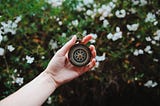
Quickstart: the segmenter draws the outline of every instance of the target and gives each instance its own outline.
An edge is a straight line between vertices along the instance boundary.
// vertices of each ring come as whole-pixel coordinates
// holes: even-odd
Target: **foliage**
[[[140,88],[144,89],[144,92],[149,92],[152,90],[154,96],[159,96],[160,70],[159,62],[160,56],[160,2],[157,0],[111,0],[55,0],[0,0],[0,23],[1,21],[0,30],[0,95],[1,99],[9,95],[34,78],[45,69],[49,61],[59,48],[63,46],[71,37],[72,35],[79,34],[83,35],[92,34],[93,38],[90,44],[95,45],[97,53],[97,66],[81,77],[59,88],[47,101],[44,105],[71,105],[77,103],[80,105],[102,105],[106,99],[105,95],[112,95],[112,90],[118,92],[118,94],[125,91],[128,86],[136,89]],[[92,103],[93,101],[98,101]]]

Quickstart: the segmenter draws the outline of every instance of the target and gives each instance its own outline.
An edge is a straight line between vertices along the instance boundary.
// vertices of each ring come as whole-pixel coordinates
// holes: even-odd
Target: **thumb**
[[[76,35],[74,35],[71,40],[66,43],[59,51],[59,52],[61,55],[65,55],[71,47],[72,46],[74,45],[77,39]]]

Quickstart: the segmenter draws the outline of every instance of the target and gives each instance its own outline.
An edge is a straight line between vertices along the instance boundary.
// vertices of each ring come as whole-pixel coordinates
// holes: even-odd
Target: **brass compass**
[[[91,51],[90,50],[86,45],[82,44],[80,40],[77,40],[77,43],[70,48],[68,55],[69,60],[71,63],[72,64],[76,66],[81,67],[86,65],[90,62],[91,58]]]

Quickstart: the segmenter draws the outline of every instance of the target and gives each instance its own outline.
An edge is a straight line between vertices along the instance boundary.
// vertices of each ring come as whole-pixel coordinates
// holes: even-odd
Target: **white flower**
[[[98,68],[100,63],[97,61],[95,67],[96,68]]]
[[[22,20],[22,16],[17,16],[15,22],[16,24],[20,22]]]
[[[140,55],[139,54],[137,49],[132,53],[136,56]]]
[[[115,15],[119,18],[124,18],[126,16],[126,12],[123,8],[122,10],[117,10],[115,13]]]
[[[92,15],[91,13],[91,18],[94,19],[96,15],[98,10],[96,9],[98,8],[94,8],[93,11]]]
[[[0,46],[0,56],[3,56],[4,54],[4,50],[5,52],[4,48],[1,48]]]
[[[133,14],[137,13],[136,12],[136,9],[134,8],[130,8],[129,11]]]
[[[136,81],[139,79],[136,77],[133,79]]]
[[[107,38],[113,40],[111,41],[115,41],[121,38],[122,38],[122,32],[121,32],[119,27],[116,27],[116,33],[112,34],[113,33],[109,33],[107,36]]]
[[[139,54],[143,54],[144,53],[142,49],[139,49],[138,53],[139,51]]]
[[[147,47],[143,50],[146,52],[150,54],[152,53],[151,48],[151,46],[150,45],[146,46]]]
[[[61,19],[58,17],[56,17],[56,21],[59,21]]]
[[[102,5],[101,9],[101,13],[103,17],[107,17],[111,12],[112,8],[108,5]]]
[[[50,40],[49,44],[52,50],[59,48],[58,47],[57,42],[56,42],[52,40]]]
[[[148,45],[149,46],[145,46],[147,47],[143,50],[146,52],[150,50],[151,48],[152,47]]]
[[[86,14],[89,16],[91,16],[93,13],[93,11],[91,10],[87,10]]]
[[[97,4],[95,2],[93,5],[94,8],[97,8]]]
[[[41,56],[41,59],[45,59],[45,56]]]
[[[2,27],[0,28],[3,30],[3,34],[11,33],[12,35],[16,34],[17,26],[19,25],[17,25],[20,20],[21,20],[20,17],[17,17],[15,21],[9,20],[6,22],[1,22]],[[1,30],[0,32],[1,34]]]
[[[118,27],[116,27],[116,32],[120,32],[120,28]]]
[[[79,22],[77,21],[79,20],[75,20],[71,22],[73,26],[77,27]]]
[[[160,30],[157,30],[154,35],[157,35],[153,38],[155,39],[153,40],[160,41]]]
[[[154,52],[150,50],[149,52],[148,50],[148,54],[152,54]]]
[[[92,38],[95,39],[97,38],[97,34],[90,33],[92,34],[89,35],[92,35]]]
[[[85,9],[84,6],[84,4],[80,3],[78,3],[77,7],[76,5],[76,10],[80,12]]]
[[[151,41],[152,40],[150,36],[149,36],[145,38],[146,40],[147,41]]]
[[[10,52],[14,51],[16,49],[12,46],[14,45],[8,45],[7,48]]]
[[[24,78],[20,77],[18,77],[15,79],[15,83],[17,83],[20,87],[23,83]]]
[[[50,3],[52,7],[57,7],[61,6],[64,0],[46,0],[46,1],[49,5]]]
[[[151,88],[152,86],[152,88],[157,86],[159,84],[156,82],[151,81],[153,80],[149,80],[143,85],[149,88]]]
[[[95,68],[98,68],[100,63],[99,61],[96,61],[96,65],[90,70],[95,70]]]
[[[104,18],[108,16],[109,15],[109,11],[104,11],[102,15],[103,18],[104,16]]]
[[[99,19],[99,20],[103,20],[107,17],[111,16],[112,13],[110,12],[115,8],[115,4],[112,2],[111,1],[108,5],[104,5],[104,3],[99,9],[98,7],[97,13],[99,13],[101,15]]]
[[[138,0],[132,0],[133,5],[138,5],[140,1]]]
[[[82,34],[84,36],[86,36],[87,32],[85,29]]]
[[[106,28],[109,24],[108,20],[104,19],[106,20],[103,20],[103,27],[105,27]]]
[[[122,32],[117,32],[117,34],[116,32],[112,38],[113,41],[115,41],[121,38],[122,38]]]
[[[154,62],[158,62],[159,60],[155,58],[153,60]]]
[[[147,0],[140,0],[140,6],[143,6],[147,4]]]
[[[157,36],[160,36],[160,29],[156,31]]]
[[[12,23],[12,28],[16,28],[18,25],[16,23]]]
[[[66,33],[62,33],[62,37],[66,37]]]
[[[100,21],[105,19],[105,17],[101,16],[99,19]]]
[[[138,50],[137,48],[133,53],[133,55],[137,56],[144,53],[145,52],[141,49]]]
[[[83,3],[86,5],[93,4],[94,2],[94,0],[83,0]]]
[[[52,98],[50,97],[48,97],[47,102],[47,104],[51,104],[52,102]]]
[[[118,1],[116,0],[111,0],[115,3]]]
[[[90,10],[90,9],[86,11],[86,15],[90,16],[91,18],[95,18],[95,17],[97,13],[97,9]]]
[[[34,57],[29,57],[31,56],[26,55],[27,64],[28,62],[29,64],[33,63],[34,59]]]
[[[90,41],[91,43],[95,43],[97,38],[97,34],[91,34],[93,33],[89,34],[92,35],[92,39]]]
[[[110,2],[109,5],[111,8],[115,8],[116,4],[115,6],[114,2]]]
[[[105,55],[106,55],[104,52],[102,56],[96,56],[96,60],[99,62],[100,61],[104,61],[106,59]]]
[[[43,10],[47,9],[46,8],[42,6],[41,9]]]
[[[63,24],[62,21],[60,21],[57,23],[61,26]]]
[[[156,44],[156,41],[152,40],[151,42],[152,44]]]
[[[107,36],[108,39],[112,39],[113,35],[112,33],[109,33]]]
[[[18,70],[16,69],[15,68],[14,73],[17,73]]]
[[[98,13],[101,14],[102,14],[104,10],[103,9],[102,7],[98,9]]]
[[[153,24],[156,26],[158,23],[158,21],[155,21]]]
[[[131,41],[135,41],[135,38],[131,38]]]
[[[131,25],[127,24],[127,29],[130,31],[136,31],[138,29],[139,25],[139,23],[135,24],[133,24]]]
[[[147,4],[147,1],[145,0],[132,0],[133,5],[136,5],[143,6]]]
[[[155,22],[156,21],[156,17],[155,14],[149,12],[146,17],[145,20],[145,22]]]

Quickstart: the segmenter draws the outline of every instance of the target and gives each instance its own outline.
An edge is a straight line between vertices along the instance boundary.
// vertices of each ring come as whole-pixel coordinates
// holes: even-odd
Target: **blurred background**
[[[94,38],[88,43],[95,45],[97,53],[97,58],[96,66],[90,71],[78,78],[58,88],[47,100],[44,104],[44,106],[113,106],[117,104],[125,106],[143,106],[147,105],[151,106],[160,106],[160,47],[160,0],[0,0],[0,99],[2,99],[14,92],[34,78],[46,68],[48,63],[57,50],[63,46],[73,35],[77,35],[81,38],[86,35],[91,34]]]

